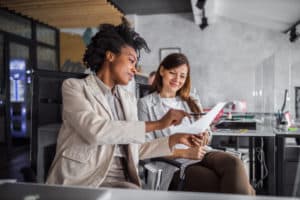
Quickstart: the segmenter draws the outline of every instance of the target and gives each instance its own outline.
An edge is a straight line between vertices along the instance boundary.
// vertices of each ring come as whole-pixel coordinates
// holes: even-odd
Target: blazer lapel
[[[113,117],[111,110],[106,98],[104,96],[95,79],[94,75],[89,75],[86,79],[87,84],[89,88],[90,88],[92,93],[98,102],[100,103],[110,116],[112,119]]]
[[[159,119],[164,116],[164,113],[165,115],[164,109],[162,105],[161,100],[158,93],[157,92],[153,94],[152,105],[153,105],[152,108],[153,113],[155,117],[153,118],[155,119]]]
[[[115,86],[117,87],[117,91],[120,97],[123,110],[124,114],[126,120],[132,120],[133,118],[131,109],[135,109],[137,108],[132,108],[132,104],[130,106],[129,103],[132,103],[133,100],[132,101],[131,97],[124,92],[122,90],[119,86]]]

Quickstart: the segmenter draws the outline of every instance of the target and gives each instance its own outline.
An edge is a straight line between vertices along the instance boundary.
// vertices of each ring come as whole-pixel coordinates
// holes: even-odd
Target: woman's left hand
[[[193,134],[181,133],[177,133],[170,136],[169,137],[169,146],[172,148],[174,145],[179,144],[183,144],[190,147],[203,146],[204,143],[203,136],[202,134]]]
[[[206,132],[202,132],[201,134],[203,138],[203,146],[208,145],[209,141],[209,139],[210,135],[208,131],[204,131]]]

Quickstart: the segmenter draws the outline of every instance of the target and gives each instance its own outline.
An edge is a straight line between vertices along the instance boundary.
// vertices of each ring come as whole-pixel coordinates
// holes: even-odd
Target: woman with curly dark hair
[[[98,31],[87,48],[84,57],[84,63],[95,73],[83,79],[69,79],[64,82],[62,87],[63,103],[63,123],[59,133],[57,144],[57,151],[46,183],[73,185],[81,185],[97,187],[101,186],[131,188],[137,188],[141,186],[137,169],[139,159],[161,156],[173,155],[172,148],[176,143],[182,143],[191,146],[200,145],[201,139],[198,135],[179,134],[145,143],[145,137],[146,133],[180,123],[182,118],[187,115],[184,111],[176,110],[171,110],[159,120],[151,122],[138,121],[136,99],[134,95],[119,86],[126,85],[133,77],[136,71],[135,67],[139,58],[141,48],[150,51],[145,41],[125,22],[117,26],[106,24],[101,25]]]

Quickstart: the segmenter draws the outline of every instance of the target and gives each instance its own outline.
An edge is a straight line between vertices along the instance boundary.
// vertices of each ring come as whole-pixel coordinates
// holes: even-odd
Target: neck
[[[176,93],[175,93],[171,91],[167,91],[163,89],[162,90],[160,93],[160,96],[164,98],[172,98],[176,97]]]
[[[97,72],[96,75],[101,81],[111,89],[113,89],[115,86],[116,85],[111,76],[111,75],[110,71],[108,67],[103,66],[102,69]]]

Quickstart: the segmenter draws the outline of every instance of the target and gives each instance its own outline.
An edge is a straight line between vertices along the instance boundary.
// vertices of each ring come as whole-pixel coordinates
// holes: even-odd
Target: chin
[[[122,85],[128,85],[129,83],[129,81],[121,81],[117,84]]]
[[[171,88],[171,91],[176,93],[177,92],[180,90],[177,88]]]

